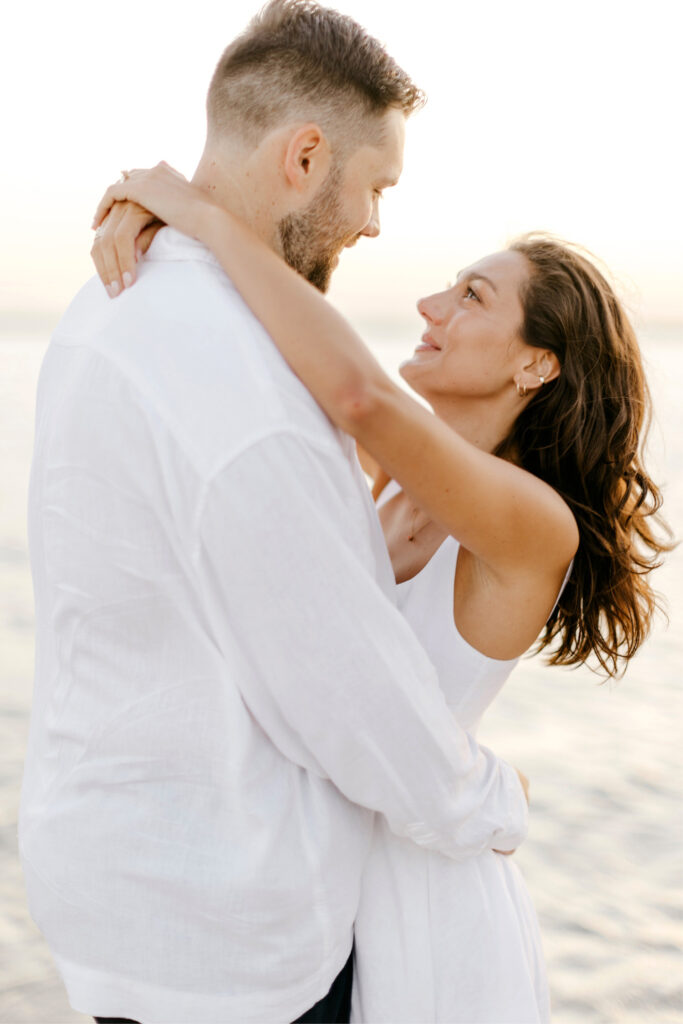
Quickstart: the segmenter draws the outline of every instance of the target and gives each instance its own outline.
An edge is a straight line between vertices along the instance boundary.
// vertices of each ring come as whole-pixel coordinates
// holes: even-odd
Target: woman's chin
[[[398,372],[402,379],[416,392],[421,393],[420,383],[424,376],[423,358],[422,360],[417,353],[400,364]]]
[[[441,350],[432,345],[420,342],[415,348],[411,356],[401,364],[401,372],[403,372],[403,367],[409,368],[413,367],[418,370],[423,370],[433,365],[435,361],[440,359],[442,355]]]

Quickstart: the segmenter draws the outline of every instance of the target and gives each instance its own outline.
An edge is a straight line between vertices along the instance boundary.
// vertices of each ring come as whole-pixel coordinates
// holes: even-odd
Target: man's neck
[[[192,178],[193,183],[207,192],[212,200],[241,219],[267,244],[276,251],[280,253],[280,241],[276,221],[273,216],[272,208],[263,202],[258,185],[250,168],[248,156],[237,146],[232,150],[224,148],[219,152],[213,151],[207,146]]]

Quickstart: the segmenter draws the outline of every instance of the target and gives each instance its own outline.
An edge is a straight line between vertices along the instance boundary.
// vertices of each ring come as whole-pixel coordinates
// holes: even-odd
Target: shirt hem
[[[130,1018],[143,1024],[268,1024],[280,1024],[298,1018],[326,995],[350,955],[350,945],[339,955],[331,956],[307,983],[289,989],[254,995],[237,997],[224,993],[210,995],[167,988],[75,963],[53,952],[53,958],[64,983],[71,1007],[78,1012],[91,1016]]]

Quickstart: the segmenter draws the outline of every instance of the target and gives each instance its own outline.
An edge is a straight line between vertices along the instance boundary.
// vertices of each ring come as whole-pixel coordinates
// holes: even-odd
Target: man
[[[348,1021],[352,936],[361,875],[376,811],[400,834],[458,859],[491,847],[510,850],[524,837],[527,804],[516,772],[463,734],[448,713],[432,667],[394,605],[394,580],[378,521],[350,443],[331,424],[284,363],[208,250],[168,228],[155,239],[136,287],[110,304],[97,278],[84,287],[55,332],[41,376],[30,504],[30,535],[37,617],[36,694],[21,818],[21,844],[31,908],[55,955],[74,1008],[94,1016],[147,1022]],[[377,198],[400,174],[405,116],[419,103],[419,93],[397,64],[349,18],[300,0],[274,0],[222,57],[209,90],[207,145],[195,179],[246,219],[273,248],[324,291],[341,248],[378,232]],[[111,284],[133,270],[125,259],[109,276]]]

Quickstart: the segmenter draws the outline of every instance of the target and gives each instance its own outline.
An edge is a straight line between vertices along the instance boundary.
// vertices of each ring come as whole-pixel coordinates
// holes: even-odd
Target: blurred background
[[[680,133],[681,61],[676,3],[536,0],[402,4],[384,0],[344,0],[336,5],[376,34],[430,96],[427,107],[409,123],[404,178],[382,201],[382,235],[345,253],[330,294],[392,373],[422,333],[414,301],[453,280],[458,270],[524,231],[541,228],[585,245],[608,265],[638,329],[655,401],[655,421],[649,446],[651,471],[664,488],[666,513],[678,537],[683,533],[683,219]],[[145,166],[163,159],[190,175],[204,146],[204,93],[221,50],[258,9],[258,2],[91,2],[27,3],[5,12],[0,47],[4,160],[0,168],[0,894],[0,1021],[50,1024],[86,1020],[69,1008],[41,937],[27,915],[16,851],[16,816],[31,693],[33,608],[25,531],[25,510],[37,372],[53,325],[91,270],[89,224],[97,199],[123,167]],[[538,658],[521,663],[483,727],[482,739],[532,777],[531,837],[517,855],[541,917],[557,1024],[683,1022],[681,923],[683,904],[683,807],[680,781],[683,553],[674,551],[656,577],[670,611],[619,683],[600,686],[591,672],[549,669]]]

